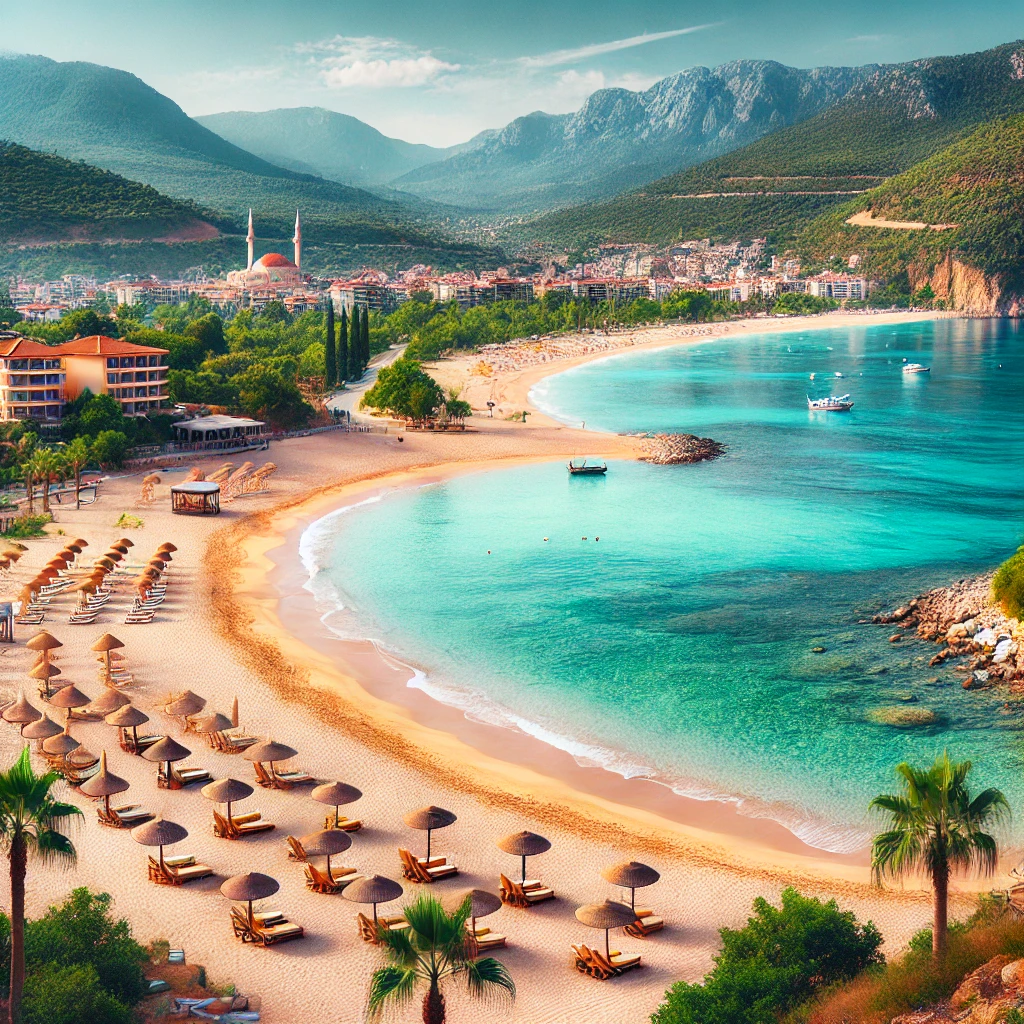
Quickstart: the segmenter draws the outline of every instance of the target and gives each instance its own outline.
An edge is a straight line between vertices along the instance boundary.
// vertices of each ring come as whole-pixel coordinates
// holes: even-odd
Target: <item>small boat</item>
[[[905,363],[902,368],[904,373],[929,373],[931,368],[919,363]]]
[[[837,372],[834,374],[835,378],[840,379],[844,376],[841,372]]]
[[[811,411],[833,411],[846,412],[853,408],[854,403],[848,394],[841,396],[830,396],[826,398],[816,399],[813,400],[807,397],[808,409]]]
[[[583,458],[572,458],[567,464],[568,471],[570,475],[602,475],[607,473],[607,464],[603,461],[594,461]]]

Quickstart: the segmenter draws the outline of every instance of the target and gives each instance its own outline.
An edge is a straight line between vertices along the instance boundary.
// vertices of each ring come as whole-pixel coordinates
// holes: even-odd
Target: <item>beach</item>
[[[140,476],[126,476],[103,483],[97,502],[80,511],[58,508],[53,528],[90,540],[89,556],[126,532],[114,523],[123,511],[142,517],[145,525],[129,534],[143,553],[168,540],[177,545],[167,601],[150,625],[123,625],[127,596],[118,596],[91,627],[67,624],[68,597],[42,623],[66,645],[57,652],[62,673],[94,697],[100,690],[90,643],[105,630],[122,638],[136,682],[127,694],[152,720],[152,731],[168,731],[194,752],[187,762],[209,769],[213,777],[252,780],[252,766],[241,758],[215,752],[156,710],[168,693],[191,689],[208,700],[207,710],[228,712],[237,695],[243,728],[297,748],[296,764],[320,779],[350,782],[365,794],[349,811],[366,823],[340,860],[364,873],[401,878],[397,847],[419,850],[424,838],[402,825],[402,814],[427,803],[451,809],[459,821],[434,836],[434,847],[459,865],[459,878],[432,886],[431,895],[475,887],[497,890],[498,872],[513,873],[518,864],[494,846],[500,835],[526,828],[550,838],[553,849],[530,864],[530,872],[555,889],[558,899],[525,912],[504,908],[484,923],[509,937],[499,954],[517,981],[518,999],[502,1019],[526,1022],[645,1021],[673,981],[699,979],[711,965],[720,926],[743,924],[755,896],[774,898],[787,883],[818,895],[834,895],[862,919],[873,919],[893,952],[930,919],[930,895],[919,887],[883,891],[871,886],[865,857],[833,855],[808,847],[774,822],[741,817],[729,806],[668,796],[644,781],[627,782],[521,737],[469,722],[406,685],[412,670],[369,643],[339,640],[321,624],[297,554],[300,533],[324,514],[390,490],[520,462],[564,459],[584,447],[592,456],[634,458],[639,446],[630,438],[570,429],[534,411],[525,424],[501,418],[529,408],[528,390],[546,375],[624,350],[701,341],[709,335],[679,335],[676,328],[650,328],[625,345],[478,375],[474,356],[442,364],[436,375],[445,385],[460,386],[476,410],[496,399],[495,419],[474,415],[465,434],[329,433],[274,443],[267,457],[279,466],[268,493],[239,498],[210,520],[171,515],[167,487],[183,474],[164,472],[152,506],[139,506]],[[211,835],[212,805],[195,789],[157,790],[155,765],[120,752],[113,727],[81,722],[73,733],[88,749],[109,751],[111,770],[132,783],[127,798],[187,827],[190,837],[168,853],[195,853],[217,876],[173,890],[146,881],[145,850],[126,833],[98,827],[91,801],[72,794],[86,815],[74,836],[80,859],[73,874],[33,865],[29,875],[29,914],[34,917],[76,884],[111,892],[140,939],[166,938],[219,982],[231,982],[262,999],[265,1022],[358,1020],[377,954],[356,935],[354,903],[306,891],[301,866],[287,860],[284,838],[319,829],[325,811],[303,791],[259,791],[236,810],[260,809],[277,829],[234,843]],[[599,983],[574,971],[569,944],[598,939],[572,917],[577,905],[616,894],[598,873],[603,866],[632,858],[656,865],[663,879],[642,898],[667,920],[666,931],[646,940],[614,939],[619,948],[643,953],[645,967],[612,982]],[[261,870],[282,882],[270,904],[306,928],[306,939],[264,951],[235,941],[218,887],[225,876]],[[35,629],[19,626],[16,645],[0,647],[3,688],[13,698],[21,686],[39,707],[26,673],[33,656],[22,645]],[[922,314],[749,321],[746,330],[761,332],[907,321]],[[9,595],[56,551],[60,537],[27,541],[30,550],[5,585]],[[9,764],[21,743],[14,726],[1,726],[2,758]],[[964,894],[1000,883],[959,878]],[[462,1019],[462,996],[453,994],[451,1019]],[[200,460],[209,473],[225,459]],[[406,882],[407,899],[420,891]],[[414,1005],[403,1019],[419,1019]]]

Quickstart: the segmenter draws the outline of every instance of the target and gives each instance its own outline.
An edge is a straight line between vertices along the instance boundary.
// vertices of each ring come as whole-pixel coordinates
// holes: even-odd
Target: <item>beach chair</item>
[[[218,732],[209,734],[208,739],[212,747],[221,753],[234,754],[240,753],[258,741],[258,737],[230,732]]]
[[[624,926],[624,932],[636,938],[644,938],[664,928],[665,923],[663,918],[654,914],[652,910],[645,908],[639,908],[635,910],[637,918],[635,923]]]
[[[146,749],[162,739],[163,735],[155,735],[149,734],[137,737],[137,742],[128,729],[121,729],[120,748],[128,753],[139,755]]]
[[[262,787],[283,790],[287,790],[296,785],[312,783],[316,781],[312,776],[303,771],[278,772],[272,773],[267,770],[261,762],[255,761],[254,766],[257,781]]]
[[[471,956],[475,958],[482,952],[497,948],[503,948],[507,946],[506,936],[491,931],[489,927],[482,925],[477,925],[475,932],[470,921],[466,925],[468,936],[468,943]]]
[[[303,927],[287,920],[283,917],[272,924],[260,919],[262,915],[256,914],[253,922],[254,942],[267,947],[285,941],[304,937],[304,931]]]
[[[29,611],[21,613],[15,620],[16,623],[22,625],[37,625],[43,622],[45,613],[41,611]]]
[[[137,804],[124,805],[120,807],[113,807],[107,812],[101,804],[97,809],[98,816],[100,824],[116,828],[131,828],[151,819],[154,815]]]
[[[169,777],[162,763],[158,770],[157,784],[159,788],[175,790],[189,786],[197,783],[209,781],[211,777],[209,771],[201,768],[179,766],[172,764]]]
[[[377,927],[375,928],[372,920],[360,912],[357,916],[357,926],[360,937],[365,941],[375,945],[380,944],[380,931],[407,931],[410,925],[403,915],[377,918]]]
[[[446,857],[433,858],[428,862],[423,859],[414,857],[409,851],[400,848],[398,852],[403,868],[403,874],[408,880],[418,883],[432,883],[442,878],[458,875],[458,868],[453,864],[449,864]]]
[[[248,835],[272,830],[276,827],[274,823],[262,819],[261,812],[257,811],[241,815],[233,815],[229,818],[215,810],[213,814],[214,818],[213,832],[217,837],[231,839],[241,839]]]
[[[89,624],[94,623],[98,615],[98,610],[92,610],[90,611],[75,611],[69,617],[68,622],[71,624]]]
[[[157,859],[149,855],[149,880],[157,884],[176,886],[212,875],[213,869],[196,861],[192,854],[165,858],[163,868]]]
[[[554,891],[546,887],[538,880],[528,880],[524,883],[513,882],[503,874],[499,874],[500,882],[499,894],[502,902],[510,906],[521,908],[527,908],[537,903],[555,898]]]
[[[348,885],[362,877],[355,869],[344,867],[332,867],[330,874],[319,868],[311,862],[307,861],[305,865],[306,886],[312,891],[324,894],[334,894],[339,893]]]
[[[328,815],[325,819],[323,828],[326,830],[333,829],[349,832],[353,832],[357,831],[362,827],[362,823],[360,819],[350,819],[344,816],[339,816],[336,821],[335,815]]]
[[[152,610],[147,612],[129,612],[124,620],[125,624],[146,624],[152,621],[154,614]]]
[[[289,847],[288,858],[293,861],[306,862],[307,858],[305,851],[300,842],[296,837],[290,835],[286,837],[286,842]]]
[[[590,953],[594,963],[599,966],[602,972],[608,977],[620,975],[630,969],[640,966],[641,962],[641,955],[622,953],[616,950],[610,951],[610,956],[606,958],[605,954],[595,949],[591,949]]]

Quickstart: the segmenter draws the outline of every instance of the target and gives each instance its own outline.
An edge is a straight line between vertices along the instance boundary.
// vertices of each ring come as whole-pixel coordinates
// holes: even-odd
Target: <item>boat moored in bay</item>
[[[586,458],[579,458],[573,457],[567,464],[568,471],[570,475],[602,475],[607,473],[607,466],[605,462],[601,460],[590,460]]]
[[[811,411],[832,411],[845,412],[851,410],[854,404],[849,394],[841,396],[830,396],[826,398],[814,399],[807,397],[808,409]]]

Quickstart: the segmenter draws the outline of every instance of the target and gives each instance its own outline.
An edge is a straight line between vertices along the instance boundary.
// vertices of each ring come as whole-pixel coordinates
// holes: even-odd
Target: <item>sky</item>
[[[523,0],[513,5],[464,0],[364,0],[360,3],[315,0],[0,0],[0,45],[4,50],[99,63],[130,71],[193,114],[315,105],[353,115],[396,138],[440,146],[451,145],[537,109],[559,114],[577,109],[590,94],[601,87],[646,88],[659,79],[698,64],[711,67],[736,59],[770,59],[798,67],[884,63],[979,50],[1024,37],[1024,5],[1018,0],[723,0],[712,4],[682,0],[590,0],[586,4]]]

